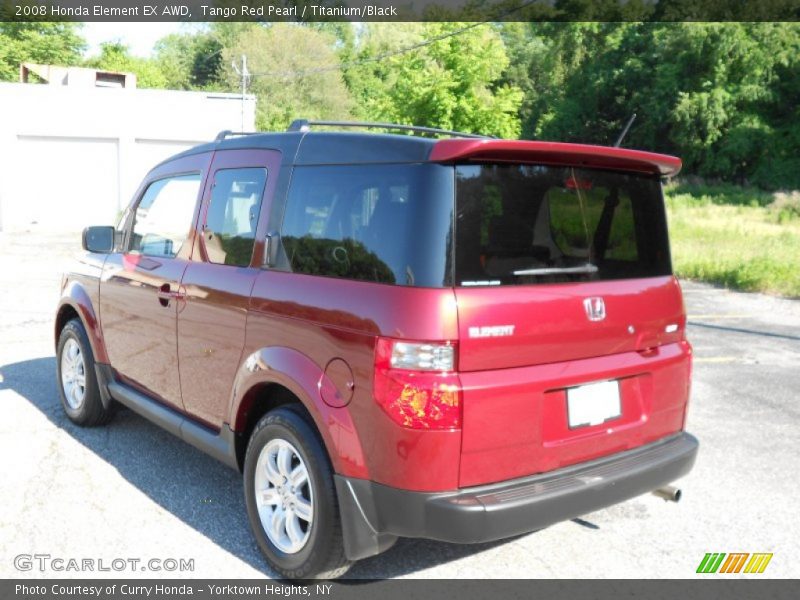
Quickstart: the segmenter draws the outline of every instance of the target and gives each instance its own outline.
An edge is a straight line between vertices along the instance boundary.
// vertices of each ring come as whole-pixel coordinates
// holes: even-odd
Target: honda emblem
[[[605,319],[606,313],[604,301],[602,297],[591,297],[585,299],[583,303],[587,317],[591,321],[601,321]]]

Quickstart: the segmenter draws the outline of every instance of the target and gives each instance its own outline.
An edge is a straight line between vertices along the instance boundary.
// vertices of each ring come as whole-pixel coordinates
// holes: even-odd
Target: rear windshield
[[[292,272],[407,286],[439,287],[452,285],[453,168],[436,164],[369,164],[354,166],[301,166],[294,169],[281,230],[281,236],[288,265]]]
[[[669,275],[671,271],[665,216],[660,181],[655,177],[564,167],[489,164],[456,166],[456,211],[455,282],[462,286],[507,285],[637,278]]]

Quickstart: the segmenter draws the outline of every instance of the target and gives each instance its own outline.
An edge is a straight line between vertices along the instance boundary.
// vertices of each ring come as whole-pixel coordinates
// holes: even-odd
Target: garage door
[[[136,138],[132,148],[132,153],[127,156],[129,160],[125,161],[124,167],[125,171],[122,175],[123,179],[121,188],[123,205],[127,205],[143,179],[148,172],[159,163],[172,156],[185,150],[204,142],[201,141],[173,141]]]
[[[13,229],[80,230],[89,224],[114,224],[118,213],[118,145],[116,140],[35,136],[19,136],[12,160],[16,168],[10,170],[10,180],[5,187],[7,194],[3,201],[3,227]]]

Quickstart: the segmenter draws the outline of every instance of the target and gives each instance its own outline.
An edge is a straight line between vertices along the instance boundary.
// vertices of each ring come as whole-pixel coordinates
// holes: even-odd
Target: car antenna
[[[614,144],[614,147],[620,147],[621,143],[628,132],[631,126],[635,120],[638,114],[633,113],[628,120],[624,128]]]

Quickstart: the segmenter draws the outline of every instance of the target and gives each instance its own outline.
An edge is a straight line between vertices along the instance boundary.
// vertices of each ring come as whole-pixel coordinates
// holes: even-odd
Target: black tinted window
[[[294,272],[404,285],[435,287],[449,284],[453,199],[453,183],[452,168],[436,165],[366,165],[362,166],[323,166],[297,167],[294,172],[281,234],[285,253]]]
[[[664,209],[659,180],[651,177],[590,170],[529,165],[463,165],[456,168],[457,213],[456,280],[458,285],[491,285],[635,278],[665,275],[671,273]]]
[[[210,261],[215,263],[238,266],[248,266],[251,261],[262,198],[267,177],[266,169],[261,168],[222,169],[216,172],[203,233],[205,247]]]
[[[150,184],[136,208],[129,252],[172,259],[178,254],[191,228],[201,180],[199,173],[161,179]]]

